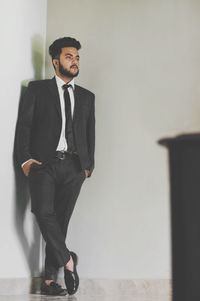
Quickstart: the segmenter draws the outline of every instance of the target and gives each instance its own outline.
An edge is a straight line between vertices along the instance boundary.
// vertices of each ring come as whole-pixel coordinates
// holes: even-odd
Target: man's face
[[[63,76],[65,76],[69,78],[73,78],[79,75],[79,54],[77,49],[73,47],[64,47],[66,48],[62,48],[62,51],[60,55],[60,58],[55,61],[57,61],[56,70]]]

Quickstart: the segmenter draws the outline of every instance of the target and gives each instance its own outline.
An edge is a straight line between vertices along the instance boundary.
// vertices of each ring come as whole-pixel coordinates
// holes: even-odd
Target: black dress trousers
[[[85,171],[81,169],[80,161],[78,156],[68,154],[64,160],[59,159],[55,157],[49,162],[45,164],[32,166],[29,176],[29,182],[31,198],[31,210],[35,215],[43,237],[46,243],[45,274],[45,279],[55,279],[58,269],[66,264],[70,258],[70,254],[65,242],[66,238],[69,221],[75,206],[82,184],[85,179]]]

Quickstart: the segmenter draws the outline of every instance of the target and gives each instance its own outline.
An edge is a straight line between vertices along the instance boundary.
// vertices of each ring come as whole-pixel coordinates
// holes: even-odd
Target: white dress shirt
[[[56,150],[59,151],[66,151],[67,149],[67,143],[65,135],[65,131],[66,121],[65,110],[64,91],[62,87],[65,83],[66,84],[62,79],[56,75],[56,81],[58,89],[59,94],[61,111],[62,119],[62,127],[59,142]],[[74,107],[74,91],[73,93],[74,87],[74,79],[71,80],[71,81],[67,83],[68,85],[72,85],[73,86],[68,88],[70,98],[71,106],[71,111],[72,117],[73,119]]]

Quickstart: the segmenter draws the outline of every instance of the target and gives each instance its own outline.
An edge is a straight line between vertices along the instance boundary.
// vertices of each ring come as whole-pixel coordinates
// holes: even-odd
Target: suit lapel
[[[75,84],[74,97],[74,102],[75,100],[74,109],[73,122],[75,123],[78,119],[80,113],[81,105],[81,95],[79,87],[76,85]]]
[[[61,119],[62,117],[61,113],[60,100],[58,90],[55,78],[54,76],[50,81],[49,85],[49,89],[51,93],[53,102],[54,102],[58,113]],[[81,99],[82,97],[81,92],[79,88],[79,86],[75,85],[74,94],[74,107],[73,122],[77,122],[75,121],[78,120],[81,108]]]
[[[61,117],[62,119],[61,114],[60,99],[57,86],[56,81],[54,76],[50,81],[49,88],[49,89],[51,93],[53,102],[54,102],[58,113],[60,117],[60,119]]]

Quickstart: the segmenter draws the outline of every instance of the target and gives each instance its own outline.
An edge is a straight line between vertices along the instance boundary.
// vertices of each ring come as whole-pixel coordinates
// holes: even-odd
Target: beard
[[[62,64],[59,62],[59,70],[60,74],[69,78],[73,78],[78,76],[79,72],[78,66],[74,65],[73,65],[70,67],[76,66],[77,68],[77,72],[74,72],[76,73],[70,71],[70,69],[68,69],[64,68]]]

